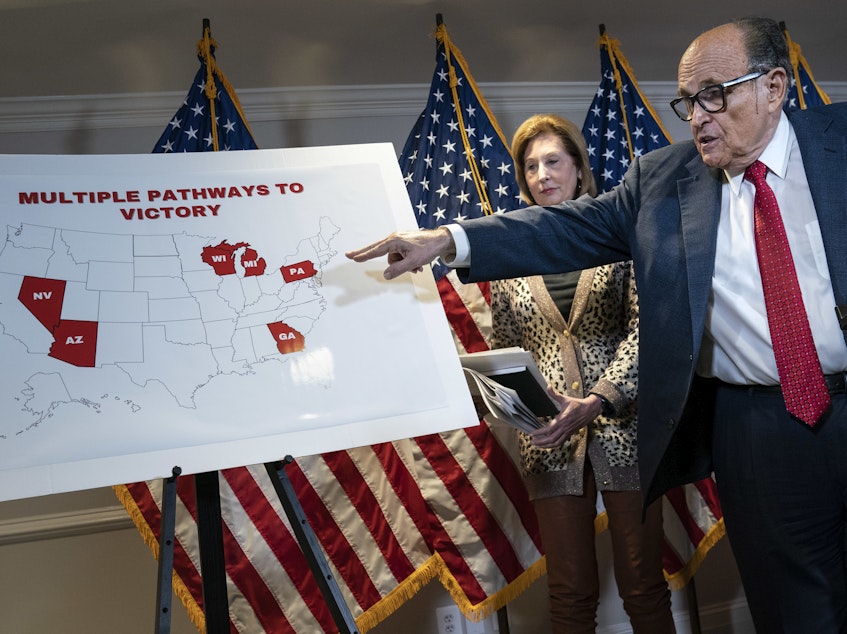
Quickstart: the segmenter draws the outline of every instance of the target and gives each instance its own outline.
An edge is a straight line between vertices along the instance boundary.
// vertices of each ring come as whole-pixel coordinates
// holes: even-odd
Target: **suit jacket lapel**
[[[833,120],[826,111],[794,113],[790,116],[803,158],[803,162],[819,222],[827,257],[830,274],[837,303],[843,305],[847,303],[847,219],[847,141],[840,135],[828,133]]]
[[[685,252],[680,264],[685,268],[684,273],[687,277],[692,326],[692,332],[697,339],[693,344],[693,350],[699,349],[701,336],[705,326],[705,321],[711,289],[711,280],[714,268],[717,228],[720,210],[720,180],[719,173],[710,171],[703,163],[699,155],[688,164],[691,177],[679,180],[677,185],[680,208],[682,237]]]

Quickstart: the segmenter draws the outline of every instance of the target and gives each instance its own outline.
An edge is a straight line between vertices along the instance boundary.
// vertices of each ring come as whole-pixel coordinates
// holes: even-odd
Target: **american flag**
[[[514,165],[505,140],[467,68],[464,58],[450,40],[444,25],[439,24],[436,35],[438,43],[435,69],[427,104],[407,140],[400,157],[400,166],[419,226],[430,229],[452,221],[504,212],[522,205],[518,186],[514,174]],[[444,264],[437,261],[432,268],[460,351],[473,352],[486,349],[485,339],[490,329],[488,283],[463,286]]]
[[[484,425],[463,431],[299,458],[285,470],[321,547],[344,600],[362,633],[372,629],[432,580],[439,579],[470,618],[479,619],[504,605],[511,596],[544,572],[538,569],[537,529],[527,523],[524,505],[528,505],[513,463]],[[218,472],[230,630],[248,633],[301,634],[338,630],[316,583],[263,464]],[[200,68],[185,101],[169,123],[153,151],[203,151],[256,148],[236,95],[213,58],[214,43],[206,29],[198,47]],[[174,544],[173,589],[199,630],[205,628],[194,478],[177,479],[176,540]],[[154,555],[158,556],[163,488],[162,480],[118,485],[114,490]],[[476,112],[463,112],[466,125],[479,125],[480,150],[491,144],[504,148],[500,133],[486,121],[487,109],[481,100],[468,98],[464,103],[479,108]],[[507,151],[494,167],[512,170]],[[484,177],[494,184],[499,170],[484,170]],[[483,292],[456,293],[457,303]],[[457,182],[463,180],[466,167],[456,167]],[[463,82],[473,82],[460,67]]]
[[[599,44],[601,52],[601,80],[583,125],[583,134],[587,143],[590,162],[599,190],[607,191],[619,183],[633,160],[642,155],[672,142],[652,107],[638,87],[631,68],[621,52],[619,41],[610,38],[601,24]],[[714,481],[710,478],[670,490],[665,496],[664,526],[665,530],[665,543],[663,561],[664,572],[672,590],[680,589],[691,579],[707,553],[725,534],[723,519]]]
[[[516,463],[488,426],[483,422],[478,426],[444,434],[415,438],[417,478],[438,521],[431,545],[445,563],[438,575],[464,614],[474,621],[507,604],[544,572],[537,522]],[[436,65],[426,105],[404,146],[399,162],[420,228],[432,228],[451,221],[507,211],[522,205],[508,146],[459,49],[453,44],[441,19],[436,29]],[[486,350],[491,322],[488,283],[463,285],[443,263],[435,263],[432,269],[459,353]]]
[[[211,37],[206,37],[204,28],[204,36],[197,44],[200,66],[183,104],[178,110],[153,148],[154,153],[258,149],[235,93],[222,71],[218,68],[214,55],[217,44]]]
[[[803,109],[832,103],[827,94],[819,87],[815,80],[808,63],[801,51],[801,47],[791,39],[784,23],[780,23],[787,41],[794,74],[794,78],[789,87],[789,93],[787,101],[784,107],[786,111],[796,108]]]
[[[634,76],[620,50],[618,41],[610,38],[601,27],[600,45],[601,59],[601,80],[583,125],[583,134],[586,140],[590,163],[599,192],[608,191],[620,182],[633,159],[671,142],[658,117],[635,83]]]

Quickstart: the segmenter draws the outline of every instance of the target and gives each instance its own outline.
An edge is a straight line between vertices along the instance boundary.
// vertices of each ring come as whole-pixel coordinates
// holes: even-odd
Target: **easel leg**
[[[198,539],[200,552],[202,585],[203,591],[203,605],[207,634],[229,634],[230,630],[225,565],[218,471],[195,474],[195,492],[197,508]]]
[[[164,479],[162,500],[161,521],[159,540],[159,563],[157,589],[157,612],[155,630],[157,634],[170,634],[173,580],[176,499],[177,479],[181,472],[181,468],[177,466],[172,469],[172,477]]]
[[[293,457],[287,456],[283,462],[277,464],[265,463],[266,469],[288,518],[296,537],[335,622],[340,634],[358,634],[357,626],[327,563],[315,534],[310,526],[294,489],[285,471],[285,465],[293,462]]]
[[[501,634],[510,634],[508,615],[507,606],[504,606],[497,611],[497,617],[499,632]]]

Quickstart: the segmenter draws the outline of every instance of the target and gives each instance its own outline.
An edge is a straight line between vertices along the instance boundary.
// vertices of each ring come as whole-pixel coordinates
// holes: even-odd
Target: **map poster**
[[[0,155],[0,359],[0,500],[168,477],[176,465],[187,474],[327,452],[478,424],[435,284],[429,271],[388,282],[383,279],[384,259],[357,265],[343,254],[399,229],[417,228],[392,145],[366,145],[211,153],[77,156]]]

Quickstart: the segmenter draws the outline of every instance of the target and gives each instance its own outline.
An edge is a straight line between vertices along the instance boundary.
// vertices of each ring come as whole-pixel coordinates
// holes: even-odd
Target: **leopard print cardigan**
[[[582,495],[586,455],[594,471],[598,490],[630,491],[639,489],[636,448],[638,336],[638,305],[632,267],[628,261],[581,271],[568,321],[560,313],[540,276],[496,281],[491,286],[493,328],[489,343],[492,348],[519,346],[530,352],[550,386],[560,393],[583,398],[593,391],[607,399],[616,413],[609,417],[601,415],[558,447],[545,450],[532,445],[527,434],[518,431],[521,468],[531,499],[561,495]]]

